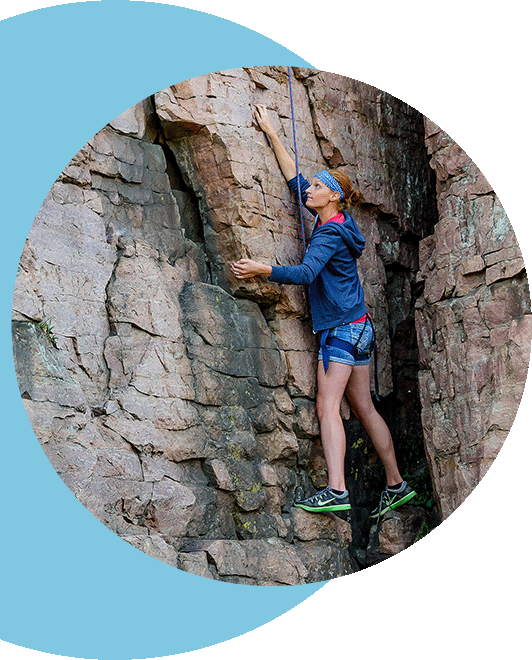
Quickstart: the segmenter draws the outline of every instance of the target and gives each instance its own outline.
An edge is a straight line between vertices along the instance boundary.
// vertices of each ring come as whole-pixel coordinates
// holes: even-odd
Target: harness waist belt
[[[359,351],[357,347],[345,341],[333,336],[328,336],[326,340],[326,344],[337,347],[350,353],[354,356],[361,354],[361,355],[365,354],[369,356],[369,352],[364,353],[364,352]]]

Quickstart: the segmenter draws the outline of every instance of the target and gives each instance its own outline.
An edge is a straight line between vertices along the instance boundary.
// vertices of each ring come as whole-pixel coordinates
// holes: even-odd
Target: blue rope
[[[303,218],[303,207],[299,174],[298,155],[296,137],[295,123],[293,99],[291,67],[288,67],[289,87],[290,95],[291,115],[294,147],[296,170],[297,183],[299,207],[299,213],[300,217],[304,250],[306,251],[306,247],[305,230]]]

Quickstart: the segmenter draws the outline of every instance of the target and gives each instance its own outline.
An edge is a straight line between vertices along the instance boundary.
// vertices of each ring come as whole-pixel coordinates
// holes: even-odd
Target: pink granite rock
[[[253,104],[264,102],[281,137],[291,150],[291,125],[286,68],[260,67],[209,74],[165,89],[122,113],[88,142],[66,167],[42,205],[22,253],[13,304],[13,332],[17,375],[29,418],[48,458],[72,492],[103,523],[140,550],[181,569],[215,579],[252,584],[295,584],[328,579],[354,571],[352,545],[368,543],[357,524],[293,509],[295,497],[325,485],[327,477],[315,408],[317,351],[304,287],[274,284],[263,279],[236,281],[229,264],[240,256],[286,265],[299,264],[303,256],[298,206],[253,115]],[[487,181],[452,139],[427,120],[425,145],[422,116],[408,105],[373,87],[334,74],[295,68],[293,85],[301,170],[308,177],[323,167],[341,167],[362,192],[366,203],[352,212],[367,242],[358,267],[379,342],[378,372],[383,412],[389,411],[400,454],[424,437],[435,491],[443,516],[460,504],[492,462],[513,418],[525,378],[531,329],[523,262],[507,219]],[[368,447],[351,468],[352,487],[364,483],[363,467],[376,474],[378,460]],[[401,549],[413,541],[408,527],[394,530],[393,547]],[[312,217],[304,210],[307,238],[312,230]],[[358,430],[348,445],[359,446]],[[344,400],[341,414],[350,416]]]
[[[433,234],[420,243],[420,265],[419,278],[424,284],[424,291],[416,306],[416,323],[420,353],[420,388],[425,441],[436,495],[442,516],[446,517],[467,497],[494,460],[513,422],[525,383],[532,334],[530,326],[530,303],[523,261],[510,223],[493,191],[478,169],[452,139],[432,123],[426,121],[427,144],[438,179],[438,205],[441,216]],[[519,328],[519,347],[510,337],[510,328]]]
[[[378,552],[387,555],[394,555],[412,545],[423,533],[423,526],[428,524],[426,512],[418,507],[405,506],[401,508],[385,514],[380,525],[378,540]]]

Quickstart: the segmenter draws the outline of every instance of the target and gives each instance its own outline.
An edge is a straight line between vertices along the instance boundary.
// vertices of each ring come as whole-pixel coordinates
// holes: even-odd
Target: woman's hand
[[[296,176],[296,167],[294,159],[289,154],[279,138],[271,122],[265,106],[261,104],[256,104],[255,117],[259,126],[269,139],[270,143],[285,179],[289,181]]]
[[[272,124],[267,111],[265,105],[261,104],[257,104],[255,107],[255,111],[254,115],[261,130],[269,136],[272,136],[276,134],[276,132]]]
[[[231,270],[237,279],[247,279],[259,276],[269,277],[272,272],[272,267],[268,265],[263,264],[247,259],[242,259],[231,264]]]

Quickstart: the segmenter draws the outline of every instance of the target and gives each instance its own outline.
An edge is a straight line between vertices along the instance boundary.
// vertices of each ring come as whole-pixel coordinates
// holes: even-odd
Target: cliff
[[[381,467],[363,431],[344,405],[349,450],[346,463],[353,513],[348,519],[309,514],[293,507],[294,498],[326,484],[315,406],[316,348],[303,287],[233,279],[228,264],[242,256],[285,265],[299,263],[303,254],[296,203],[287,188],[265,136],[253,123],[253,104],[264,103],[287,147],[292,142],[287,70],[278,66],[220,72],[177,84],[134,106],[101,130],[65,168],[47,196],[32,227],[21,258],[13,305],[14,353],[20,389],[32,426],[52,465],[76,497],[109,528],[146,553],[179,568],[211,578],[247,584],[299,584],[344,575],[407,547],[460,504],[492,463],[510,427],[524,387],[531,334],[529,297],[523,262],[512,229],[497,198],[476,167],[452,139],[408,105],[373,87],[328,73],[298,68],[293,81],[300,168],[307,176],[324,167],[342,167],[366,199],[355,217],[368,243],[358,267],[379,340],[380,409],[395,438],[400,467],[420,492],[418,503],[386,516],[377,530],[367,518],[384,483]]]

